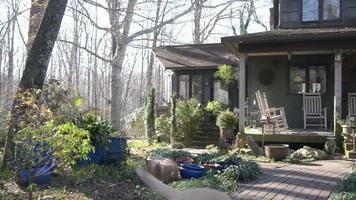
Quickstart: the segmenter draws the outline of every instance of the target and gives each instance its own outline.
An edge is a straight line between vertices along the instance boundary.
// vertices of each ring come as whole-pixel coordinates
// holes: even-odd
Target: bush
[[[178,133],[179,138],[176,139],[184,139],[184,142],[189,145],[192,136],[198,132],[200,127],[200,122],[202,121],[203,117],[203,110],[200,104],[196,99],[192,98],[187,101],[178,101],[177,104],[176,113],[177,117]]]
[[[146,106],[145,119],[145,136],[148,138],[149,144],[152,144],[155,136],[155,90],[154,88],[150,88],[147,98]]]
[[[170,118],[165,115],[161,115],[160,117],[156,118],[155,122],[156,130],[157,135],[167,135],[169,137],[171,127]]]
[[[89,112],[81,114],[75,120],[75,124],[79,127],[89,132],[91,141],[94,146],[99,147],[107,147],[108,145],[108,140],[109,135],[115,132],[115,130],[109,122],[105,120],[94,111],[89,111]]]
[[[216,124],[219,128],[223,129],[225,128],[232,129],[236,128],[238,123],[237,124],[237,119],[236,114],[228,110],[225,111],[221,112],[218,117],[217,120]]]
[[[344,177],[342,182],[340,186],[340,190],[342,191],[349,192],[356,192],[356,170],[353,170],[352,172],[348,174]]]
[[[192,156],[189,152],[182,150],[173,150],[166,148],[158,148],[151,151],[150,151],[149,155],[150,157],[161,158],[166,158],[171,159],[176,161],[179,160],[184,159],[188,160],[192,158]]]
[[[226,105],[214,100],[215,101],[209,101],[205,108],[206,111],[217,117],[220,113],[227,109],[227,106]]]

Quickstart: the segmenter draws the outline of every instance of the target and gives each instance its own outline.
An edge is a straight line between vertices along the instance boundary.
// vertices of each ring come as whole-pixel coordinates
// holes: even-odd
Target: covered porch
[[[336,121],[340,118],[345,118],[348,114],[348,93],[356,92],[356,28],[338,28],[334,29],[288,29],[231,37],[222,38],[222,43],[239,58],[240,73],[239,82],[239,108],[250,108],[256,106],[254,94],[258,90],[265,92],[269,103],[272,107],[284,107],[289,127],[288,130],[272,134],[268,132],[265,136],[265,141],[278,142],[324,143],[326,138],[335,134]],[[327,108],[327,130],[320,130],[316,127],[303,128],[303,97],[304,93],[321,93],[322,107]],[[261,129],[250,129],[246,123],[250,109],[239,109],[239,131],[253,136],[259,142],[263,134]]]

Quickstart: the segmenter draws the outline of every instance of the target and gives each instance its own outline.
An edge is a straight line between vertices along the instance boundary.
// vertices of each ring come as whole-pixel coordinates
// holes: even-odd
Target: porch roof
[[[166,69],[200,69],[205,68],[209,69],[214,68],[222,64],[235,65],[237,64],[236,56],[228,51],[222,44],[216,44],[199,44],[185,45],[165,46],[157,47],[152,49],[156,56],[162,64]]]
[[[222,38],[222,44],[236,55],[240,53],[251,53],[274,52],[308,51],[316,51],[342,49],[355,49],[356,35],[356,28],[309,28],[305,29],[279,29],[271,31],[249,34],[238,36],[226,37]]]

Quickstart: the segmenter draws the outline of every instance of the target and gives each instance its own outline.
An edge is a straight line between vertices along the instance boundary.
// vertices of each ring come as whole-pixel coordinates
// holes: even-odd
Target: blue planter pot
[[[88,155],[88,159],[86,160],[81,160],[77,161],[77,166],[82,167],[89,166],[87,165],[93,164],[97,164],[101,165],[105,163],[105,155],[106,153],[105,148],[101,147],[97,147],[94,152],[90,152]]]
[[[50,184],[51,175],[52,175],[54,167],[54,165],[50,164],[43,166],[34,168],[34,176],[32,182],[37,184],[39,185]],[[21,170],[20,170],[19,174],[21,179],[21,183],[25,184],[23,185],[28,185],[31,172],[29,170],[25,169]]]
[[[113,137],[109,138],[109,145],[108,149],[107,160],[110,162],[119,162],[123,161],[126,157],[127,153],[127,138],[125,137]]]
[[[181,177],[187,179],[196,178],[200,178],[205,175],[205,170],[202,166],[193,164],[182,164],[180,170]]]

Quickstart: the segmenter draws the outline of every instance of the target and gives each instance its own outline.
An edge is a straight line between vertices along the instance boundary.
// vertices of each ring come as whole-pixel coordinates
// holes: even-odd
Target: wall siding
[[[303,113],[302,109],[303,105],[302,95],[298,94],[289,94],[288,88],[289,86],[289,62],[287,56],[277,56],[275,57],[255,57],[249,58],[248,79],[247,94],[249,98],[249,105],[258,108],[257,105],[253,105],[253,101],[256,100],[255,93],[258,90],[266,92],[268,102],[270,107],[284,107],[287,117],[288,124],[292,128],[303,128]],[[322,96],[323,107],[328,107],[328,120],[332,119],[334,82],[334,73],[331,64],[327,64],[327,93]],[[259,72],[267,68],[274,71],[276,79],[271,85],[267,86],[264,85],[259,82],[258,77]],[[295,58],[303,62],[309,62],[317,64],[316,61],[322,60],[326,63],[331,63],[334,55],[314,56],[314,58],[308,60],[307,58],[301,57]]]

